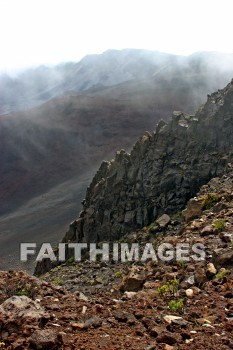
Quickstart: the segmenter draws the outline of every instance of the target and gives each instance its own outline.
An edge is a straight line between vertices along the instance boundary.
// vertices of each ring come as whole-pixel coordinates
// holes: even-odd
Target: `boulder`
[[[156,222],[161,228],[165,228],[170,222],[171,220],[170,216],[166,215],[168,214],[164,214],[160,217],[158,217],[160,218],[156,220]]]
[[[50,317],[50,315],[44,311],[39,302],[34,301],[26,296],[14,296],[4,301],[0,306],[0,310],[1,316],[6,318],[8,322],[25,323],[23,322],[32,323],[38,323],[43,321],[45,323]]]
[[[188,204],[186,209],[182,211],[182,213],[184,217],[186,222],[188,222],[194,219],[199,217],[200,216],[202,212],[202,208],[201,204],[197,199],[193,198],[189,200]]]
[[[213,259],[217,266],[224,266],[233,265],[233,250],[232,248],[224,249],[221,248],[219,249],[214,250]]]
[[[59,349],[58,342],[58,336],[56,332],[56,331],[49,329],[43,329],[45,330],[38,329],[33,333],[29,340],[32,349],[45,350],[52,350]]]
[[[213,233],[213,229],[212,225],[208,225],[206,226],[201,230],[200,234],[201,236],[205,236],[209,235]]]
[[[141,272],[141,273],[134,268],[132,268],[132,269],[128,275],[124,277],[122,283],[120,287],[120,290],[130,292],[136,292],[143,288],[142,287],[146,279],[144,272]]]

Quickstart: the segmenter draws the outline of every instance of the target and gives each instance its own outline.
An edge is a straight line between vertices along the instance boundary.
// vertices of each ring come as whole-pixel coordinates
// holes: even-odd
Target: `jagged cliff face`
[[[210,178],[221,175],[233,158],[233,80],[226,88],[209,96],[206,104],[199,109],[195,116],[189,116],[179,112],[174,112],[171,121],[167,124],[161,120],[153,134],[145,133],[133,148],[131,154],[127,154],[124,150],[118,152],[115,159],[110,162],[103,162],[88,189],[83,204],[83,210],[80,214],[78,219],[71,224],[63,241],[98,241],[118,239],[122,235],[134,229],[147,225],[161,213],[170,213],[183,208],[188,199],[196,193],[201,185],[207,182]]]

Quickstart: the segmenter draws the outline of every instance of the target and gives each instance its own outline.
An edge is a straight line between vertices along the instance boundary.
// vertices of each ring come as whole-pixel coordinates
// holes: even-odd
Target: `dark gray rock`
[[[224,266],[233,265],[233,250],[232,248],[224,249],[220,249],[222,248],[214,250],[213,259],[217,266]]]
[[[156,223],[162,228],[164,228],[170,223],[171,219],[169,216],[170,215],[164,214],[156,220]]]
[[[186,222],[188,222],[200,216],[201,212],[202,212],[202,208],[200,203],[197,199],[193,198],[189,200],[187,207],[182,213],[184,217]]]
[[[115,159],[109,162],[103,161],[86,192],[86,197],[83,203],[83,209],[77,219],[71,225],[63,241],[91,242],[110,241],[118,240],[121,236],[136,229],[146,226],[153,222],[161,215],[165,213],[169,215],[184,208],[188,200],[196,194],[202,185],[206,183],[212,178],[221,176],[226,172],[227,164],[233,162],[233,80],[227,87],[214,93],[208,97],[206,104],[201,107],[194,116],[188,116],[180,112],[175,112],[169,123],[160,122],[152,135],[147,132],[136,142],[130,154],[122,150],[117,153]],[[198,215],[201,210],[200,203],[195,202],[195,212],[184,213],[187,221],[192,217]]]
[[[232,161],[233,155],[232,137],[233,133],[233,83],[230,83],[226,88],[211,95],[206,104],[199,109],[195,116],[187,116],[180,112],[175,112],[172,119],[168,124],[160,122],[154,134],[145,133],[133,147],[131,155],[122,150],[117,152],[115,160],[102,163],[87,191],[82,213],[77,221],[76,240],[81,241],[91,241],[114,240],[136,228],[140,228],[154,221],[158,215],[172,212],[183,208],[187,202],[198,190],[201,186],[212,178],[223,174],[228,163]],[[73,231],[66,238],[74,236]],[[195,209],[201,210],[200,206]]]

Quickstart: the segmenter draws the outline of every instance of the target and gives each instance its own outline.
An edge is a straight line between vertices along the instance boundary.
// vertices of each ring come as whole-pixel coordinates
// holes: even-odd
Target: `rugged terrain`
[[[233,81],[223,89],[213,93],[195,115],[187,115],[181,112],[173,112],[172,120],[159,122],[154,133],[145,132],[129,154],[124,150],[118,151],[114,160],[102,162],[87,191],[82,210],[76,220],[71,223],[62,242],[95,242],[114,241],[140,244],[140,253],[149,242],[157,253],[157,259],[142,261],[115,262],[110,254],[110,262],[105,262],[100,259],[90,262],[87,251],[81,262],[75,262],[70,254],[64,263],[53,268],[46,260],[36,265],[35,274],[41,277],[30,276],[26,272],[10,270],[0,273],[0,347],[7,350],[19,349],[109,349],[176,350],[180,349],[221,350],[233,349],[232,335],[233,331],[233,153],[232,145],[233,107]],[[190,259],[175,258],[164,263],[159,257],[158,249],[165,242],[170,251],[173,246],[177,254],[177,244],[203,245],[205,254],[202,260],[195,260],[191,255]],[[41,117],[28,115],[25,126],[31,120],[38,126],[49,126],[42,112]],[[56,117],[58,128],[72,133],[71,125]],[[88,125],[94,116],[87,113],[79,120]],[[58,153],[62,151],[62,147],[58,142],[55,148]],[[101,98],[100,106],[106,106],[98,92],[97,100]],[[98,137],[93,139],[93,144],[100,142]],[[51,112],[51,124],[55,121]],[[49,163],[43,166],[49,171]],[[94,153],[89,158],[94,161]],[[164,256],[170,252],[165,249]],[[69,106],[72,99],[68,96]],[[50,200],[54,199],[51,191]],[[69,169],[69,158],[66,165]],[[83,167],[85,174],[85,161]]]
[[[232,335],[233,331],[233,272],[233,169],[229,164],[227,173],[221,178],[215,178],[203,186],[195,198],[190,200],[183,216],[179,211],[165,221],[161,219],[124,237],[121,241],[139,242],[143,245],[151,241],[155,248],[163,241],[174,245],[178,243],[201,243],[205,245],[206,260],[198,262],[192,261],[172,261],[168,263],[149,261],[145,262],[111,263],[85,261],[78,263],[69,261],[46,274],[39,279],[18,271],[1,272],[0,297],[0,337],[2,349],[100,349],[132,349],[152,350],[161,349],[166,350],[189,349],[211,350],[218,349],[224,350],[233,349]]]
[[[164,92],[158,88],[157,98],[153,98],[153,92],[147,100],[148,106],[143,101],[145,95],[141,92],[141,97],[134,101],[134,96],[127,98],[118,96],[120,89],[116,93],[115,97],[84,94],[85,95],[72,95],[56,99],[32,110],[18,114],[0,117],[0,144],[1,148],[0,183],[0,212],[1,216],[0,225],[0,235],[1,245],[5,247],[3,258],[8,266],[16,267],[18,258],[18,242],[36,240],[39,244],[49,235],[49,241],[53,242],[61,238],[67,225],[77,214],[81,208],[81,202],[85,194],[85,189],[90,182],[100,162],[104,159],[111,159],[117,150],[123,147],[128,150],[145,129],[154,129],[162,109],[165,117],[173,110],[178,91],[165,107],[165,99],[156,113],[156,105]],[[166,91],[167,97],[173,93],[171,88]],[[1,268],[5,267],[2,261]]]
[[[199,109],[195,115],[187,115],[181,112],[174,112],[171,120],[167,123],[163,121],[159,122],[153,134],[146,132],[134,146],[130,154],[123,150],[117,152],[116,158],[109,162],[103,161],[87,190],[86,197],[83,203],[83,209],[80,213],[78,218],[72,225],[65,238],[66,242],[70,240],[82,242],[114,241],[126,233],[149,224],[159,215],[163,213],[169,214],[183,208],[189,198],[195,194],[202,184],[206,183],[211,178],[223,174],[227,167],[233,160],[232,136],[233,132],[233,81],[223,89],[208,96],[207,102]]]
[[[33,240],[40,244],[45,239],[53,243],[62,238],[67,225],[80,211],[85,189],[90,182],[100,162],[104,159],[111,159],[117,150],[123,148],[128,151],[132,145],[145,130],[154,130],[160,118],[167,120],[174,110],[184,110],[192,113],[205,99],[207,94],[217,87],[223,86],[232,74],[228,62],[230,56],[224,56],[221,69],[215,68],[218,61],[216,54],[197,54],[185,59],[157,53],[132,52],[127,50],[122,52],[108,52],[102,55],[86,58],[80,63],[83,68],[71,70],[66,78],[68,83],[72,84],[71,77],[81,83],[80,71],[87,78],[95,68],[96,74],[95,88],[91,79],[85,88],[77,87],[72,88],[64,85],[62,90],[54,90],[55,97],[66,90],[66,95],[57,97],[35,108],[25,111],[0,116],[0,144],[1,150],[0,179],[0,240],[2,251],[0,266],[2,268],[19,266],[19,242]],[[30,73],[27,79],[30,91],[34,93],[32,85],[41,77],[41,91],[43,91],[48,70],[43,73],[39,71]],[[25,86],[13,80],[8,89],[16,96],[21,96],[17,92],[13,93],[15,85],[22,93]],[[105,67],[108,67],[108,78],[101,78]],[[83,90],[93,88],[81,93],[73,90]],[[33,73],[38,74],[35,80]],[[105,86],[120,83],[113,86]]]

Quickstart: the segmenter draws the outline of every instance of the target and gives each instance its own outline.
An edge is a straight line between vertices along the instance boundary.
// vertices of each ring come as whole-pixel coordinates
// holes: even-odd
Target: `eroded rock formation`
[[[180,112],[174,112],[171,121],[167,123],[160,121],[153,134],[146,132],[134,146],[130,155],[123,150],[117,152],[115,159],[109,162],[103,161],[87,190],[82,210],[77,220],[72,223],[69,230],[64,238],[64,242],[71,241],[93,241],[114,240],[136,228],[140,228],[150,223],[160,214],[178,211],[184,207],[188,199],[196,193],[202,184],[216,176],[222,175],[228,165],[233,159],[233,81],[224,89],[216,92],[209,96],[206,104],[201,107],[193,117]]]

